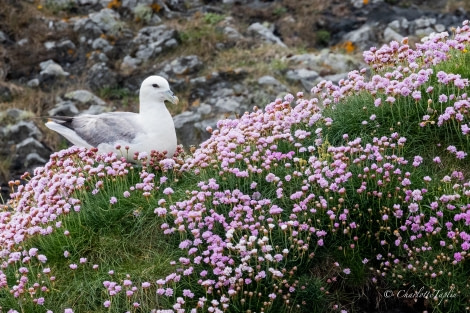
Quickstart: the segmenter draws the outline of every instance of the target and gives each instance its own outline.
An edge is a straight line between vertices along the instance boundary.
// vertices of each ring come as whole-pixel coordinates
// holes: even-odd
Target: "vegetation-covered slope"
[[[126,153],[124,148],[117,149],[117,155],[99,155],[94,151],[72,148],[53,154],[44,168],[37,169],[26,185],[12,184],[16,191],[0,215],[1,244],[0,299],[2,310],[14,312],[174,312],[364,312],[393,305],[440,312],[464,312],[470,305],[468,250],[470,246],[469,113],[470,27],[465,23],[452,34],[437,34],[413,49],[405,42],[391,44],[363,53],[372,70],[353,71],[338,87],[326,81],[313,88],[314,97],[310,99],[301,94],[287,96],[237,119],[220,121],[211,138],[191,152],[178,151],[171,160],[157,153],[135,155],[138,165],[128,164],[119,156]]]

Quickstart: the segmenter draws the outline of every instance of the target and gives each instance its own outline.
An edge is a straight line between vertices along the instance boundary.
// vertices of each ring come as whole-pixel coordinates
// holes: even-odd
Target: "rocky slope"
[[[279,95],[300,91],[309,92],[313,85],[324,79],[337,82],[351,70],[363,67],[361,56],[362,50],[393,40],[401,41],[406,36],[411,41],[417,41],[433,32],[452,31],[451,27],[469,18],[469,5],[466,1],[452,0],[445,1],[351,0],[324,1],[316,0],[283,1],[213,0],[198,1],[164,0],[50,0],[32,1],[0,0],[0,183],[4,193],[8,181],[43,164],[51,152],[68,145],[62,138],[44,128],[42,116],[71,115],[118,110],[137,111],[137,92],[141,81],[150,74],[164,75],[181,100],[180,106],[171,108],[180,143],[186,147],[197,144],[208,137],[206,127],[214,127],[219,119],[239,115],[255,106],[262,106]]]

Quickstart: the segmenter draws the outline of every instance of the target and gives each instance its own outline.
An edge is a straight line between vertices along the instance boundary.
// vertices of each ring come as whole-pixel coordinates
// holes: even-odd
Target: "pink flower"
[[[104,307],[109,308],[111,304],[111,301],[109,300],[107,300],[103,303]]]
[[[111,203],[109,204],[113,204],[117,203],[117,198],[113,196],[114,197],[111,197],[109,201]]]

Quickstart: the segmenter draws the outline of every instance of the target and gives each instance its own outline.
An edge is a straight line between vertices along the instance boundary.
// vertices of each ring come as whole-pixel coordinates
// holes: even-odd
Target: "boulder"
[[[287,71],[286,76],[287,79],[293,82],[300,82],[304,88],[305,90],[310,91],[310,90],[314,85],[315,80],[319,77],[319,76],[318,72],[312,70],[304,69],[306,68],[301,68],[299,69],[295,69]]]
[[[274,44],[278,45],[282,47],[287,47],[278,36],[274,35],[273,31],[267,28],[267,27],[260,23],[257,22],[250,25],[247,30],[249,34],[254,36],[260,39],[265,42]]]
[[[96,91],[105,88],[109,88],[115,86],[117,83],[117,76],[112,70],[107,67],[106,63],[102,62],[93,65],[87,72],[87,84],[92,90]]]
[[[190,55],[188,56],[184,56],[173,60],[168,64],[166,64],[163,70],[169,77],[176,75],[180,76],[185,75],[194,74],[198,72],[203,66],[202,62],[199,60],[198,56],[194,55]]]
[[[384,31],[383,37],[385,42],[395,41],[400,42],[404,39],[404,36],[400,35],[400,34],[390,27],[386,27]]]
[[[91,92],[87,90],[76,90],[67,93],[64,95],[64,99],[76,102],[78,102],[79,105],[83,107],[88,107],[92,105],[99,105],[103,106],[107,103],[101,99]]]
[[[178,43],[176,39],[177,37],[177,32],[173,29],[165,25],[161,25],[157,26],[150,26],[140,29],[136,37],[132,40],[131,45],[137,47],[137,51],[134,56],[142,61],[146,61],[150,59],[154,58],[159,54],[165,49],[171,48],[175,47]]]
[[[41,70],[40,75],[46,77],[62,77],[67,76],[70,74],[68,72],[64,71],[62,67],[54,61],[53,60],[50,60],[42,62],[41,61],[40,66]]]
[[[19,122],[0,128],[0,135],[2,135],[4,139],[3,142],[11,144],[17,143],[22,141],[27,138],[33,137],[37,139],[42,139],[42,134],[35,124],[30,121],[19,121]]]
[[[64,116],[74,116],[79,114],[79,110],[78,109],[72,101],[61,101],[56,104],[54,108],[50,109],[48,112],[49,116],[57,116],[55,115]]]

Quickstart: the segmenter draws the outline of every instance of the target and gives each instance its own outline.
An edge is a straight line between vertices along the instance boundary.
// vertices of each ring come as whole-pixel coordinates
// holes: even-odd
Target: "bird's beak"
[[[180,102],[179,101],[178,97],[174,95],[174,93],[170,90],[168,90],[166,94],[167,94],[167,98],[166,99],[172,103],[176,105]]]

